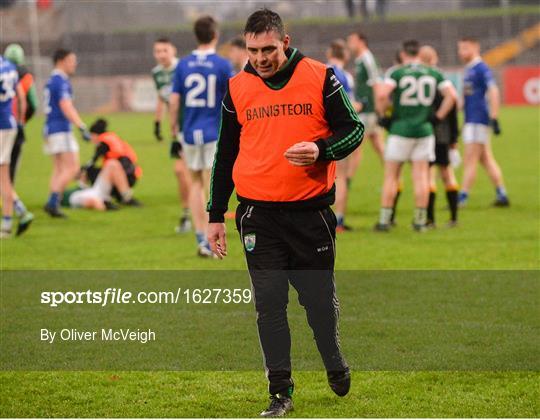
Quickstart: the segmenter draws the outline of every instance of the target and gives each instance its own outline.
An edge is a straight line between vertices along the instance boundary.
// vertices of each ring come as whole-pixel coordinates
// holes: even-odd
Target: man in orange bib
[[[292,410],[291,341],[286,311],[289,283],[297,290],[300,304],[304,307],[326,369],[330,387],[337,395],[346,396],[350,387],[350,371],[341,353],[337,327],[339,310],[334,281],[335,240],[336,218],[329,206],[335,201],[335,162],[348,156],[362,141],[364,128],[334,72],[324,64],[303,56],[298,50],[289,47],[290,39],[286,34],[280,16],[266,8],[254,13],[248,18],[244,32],[249,60],[243,70],[229,80],[228,92],[223,100],[221,129],[211,179],[208,239],[213,251],[221,258],[227,255],[224,217],[230,196],[235,187],[240,204],[236,212],[236,222],[244,249],[255,297],[258,329],[271,396],[270,406],[260,414],[265,417],[281,416]]]

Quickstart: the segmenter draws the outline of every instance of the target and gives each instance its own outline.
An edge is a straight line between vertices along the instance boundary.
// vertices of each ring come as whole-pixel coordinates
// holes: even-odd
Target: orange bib
[[[323,91],[326,74],[326,65],[304,57],[297,65],[291,78],[283,88],[275,90],[267,86],[260,77],[243,71],[231,79],[229,83],[230,94],[237,113],[237,118],[242,127],[240,137],[239,153],[233,169],[233,179],[238,195],[251,200],[286,202],[307,200],[328,192],[332,188],[335,178],[335,162],[319,161],[312,165],[303,167],[293,166],[284,156],[285,151],[295,143],[329,137],[332,133],[324,116]]]

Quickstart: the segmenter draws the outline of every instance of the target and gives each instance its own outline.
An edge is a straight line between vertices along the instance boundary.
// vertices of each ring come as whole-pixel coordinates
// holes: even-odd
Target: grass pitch
[[[382,175],[382,169],[368,142],[364,143],[364,160],[353,183],[348,221],[357,230],[338,236],[337,268],[344,270],[422,269],[429,270],[515,270],[516,280],[522,270],[539,270],[539,182],[538,165],[540,128],[537,110],[532,108],[505,108],[501,116],[502,136],[493,140],[493,146],[504,173],[512,205],[509,209],[490,208],[495,192],[481,171],[467,208],[460,212],[460,226],[455,229],[440,228],[421,236],[410,231],[413,206],[409,170],[405,168],[405,188],[399,208],[397,229],[387,235],[376,234],[370,230],[377,217]],[[31,121],[16,188],[20,195],[37,217],[33,227],[22,237],[0,243],[2,270],[66,269],[111,270],[245,269],[242,251],[233,223],[228,222],[229,256],[222,262],[201,260],[195,256],[195,241],[192,235],[177,236],[173,231],[179,211],[171,162],[167,156],[168,143],[159,144],[152,138],[152,116],[137,114],[109,115],[111,128],[132,144],[138,153],[145,175],[135,191],[146,207],[107,213],[68,210],[69,220],[51,220],[40,210],[46,198],[50,163],[41,151],[41,119]],[[266,403],[265,380],[262,371],[236,371],[222,372],[201,370],[189,372],[36,372],[4,371],[0,373],[0,415],[14,417],[30,416],[133,417],[217,416],[240,417],[256,415]],[[354,372],[352,393],[344,399],[335,398],[327,388],[323,371],[296,371],[295,416],[304,417],[462,417],[536,417],[540,415],[538,384],[538,361],[534,353],[527,371],[496,371],[465,371],[368,371],[362,368]],[[538,350],[538,309],[522,314],[522,302],[504,298],[506,291],[502,288],[500,294],[515,340],[532,344],[525,351]],[[343,344],[354,358],[366,351],[361,327],[366,312],[354,305],[355,285],[338,284],[338,291],[346,294],[350,303],[343,310],[343,318],[362,333],[342,336]],[[413,319],[401,316],[402,306],[385,305],[384,294],[397,291],[382,287],[374,292],[381,303],[370,322],[391,319],[395,330],[414,329]],[[311,340],[293,332],[293,347],[306,348],[306,354],[295,352],[293,363],[301,367],[303,357],[316,357]],[[443,226],[447,216],[443,187],[436,203],[439,226]],[[503,367],[524,356],[516,346],[502,355]],[[448,339],[442,322],[434,331],[434,341]],[[83,163],[91,154],[92,147],[82,143],[81,154]],[[378,326],[380,331],[368,330],[375,334],[389,330],[387,324]],[[520,329],[524,317],[530,320],[526,329]],[[486,317],[485,326],[493,325],[493,319]],[[532,287],[532,300],[539,290]],[[295,299],[291,299],[291,307],[298,307]]]

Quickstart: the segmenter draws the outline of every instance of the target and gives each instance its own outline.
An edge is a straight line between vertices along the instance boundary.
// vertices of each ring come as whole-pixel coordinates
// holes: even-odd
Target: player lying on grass
[[[120,190],[114,187],[112,191],[112,196],[119,202],[126,205],[141,206],[140,202],[132,197],[131,189],[142,175],[142,169],[137,164],[138,158],[133,148],[127,142],[123,140],[115,133],[107,130],[108,124],[106,120],[102,119],[98,119],[90,128],[91,138],[91,142],[96,145],[95,153],[90,161],[84,168],[86,175],[92,184],[95,183],[102,167],[96,167],[96,164],[99,160],[103,160],[103,168],[107,162],[114,160],[118,161],[123,171],[128,183],[129,189]]]
[[[93,209],[101,211],[108,210],[116,210],[118,207],[112,203],[111,195],[114,188],[124,197],[131,197],[123,204],[132,205],[136,205],[137,201],[133,197],[133,193],[129,185],[128,180],[123,167],[119,161],[115,159],[110,159],[105,162],[92,186],[85,186],[88,179],[84,170],[81,173],[80,185],[66,190],[63,194],[61,205],[67,207]]]

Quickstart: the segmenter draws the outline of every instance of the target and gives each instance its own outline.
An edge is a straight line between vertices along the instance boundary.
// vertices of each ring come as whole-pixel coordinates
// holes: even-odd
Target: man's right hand
[[[223,259],[227,255],[226,232],[226,228],[224,223],[209,223],[207,236],[208,242],[212,251],[217,255],[219,259]]]
[[[161,132],[161,125],[160,121],[155,121],[154,124],[154,135],[157,141],[162,141],[163,139]]]

